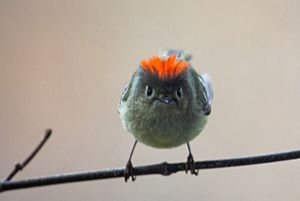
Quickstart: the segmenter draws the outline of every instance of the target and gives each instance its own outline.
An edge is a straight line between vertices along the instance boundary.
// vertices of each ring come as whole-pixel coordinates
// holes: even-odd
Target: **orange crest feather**
[[[154,56],[147,59],[145,59],[140,62],[140,66],[145,70],[153,74],[157,74],[159,78],[170,78],[175,77],[186,70],[189,66],[189,62],[182,60],[177,60],[176,55],[172,55],[165,58],[161,58],[158,56]]]

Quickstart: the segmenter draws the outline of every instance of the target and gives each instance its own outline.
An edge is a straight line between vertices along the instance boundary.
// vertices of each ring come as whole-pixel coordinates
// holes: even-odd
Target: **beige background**
[[[0,6],[0,177],[5,177],[16,162],[23,160],[41,138],[45,129],[49,127],[53,128],[54,134],[44,149],[16,179],[74,171],[124,166],[133,142],[133,137],[123,130],[117,112],[117,105],[124,86],[142,58],[156,54],[161,47],[186,48],[194,54],[193,64],[199,72],[209,72],[213,79],[214,97],[212,114],[204,133],[191,143],[196,160],[203,160],[245,156],[290,150],[300,148],[299,121],[300,99],[300,1],[265,1],[233,1],[140,1],[136,0],[124,1],[43,1],[35,0],[21,1],[1,0]],[[0,200],[70,200],[74,201],[91,200],[154,200],[247,200],[299,200],[300,196],[300,160],[266,165],[201,171],[198,177],[179,173],[170,177],[154,176],[139,177],[135,183],[126,183],[121,179],[86,182],[8,192],[0,195]],[[137,165],[166,161],[173,162],[186,160],[187,151],[185,146],[169,150],[155,150],[139,143],[132,162]]]

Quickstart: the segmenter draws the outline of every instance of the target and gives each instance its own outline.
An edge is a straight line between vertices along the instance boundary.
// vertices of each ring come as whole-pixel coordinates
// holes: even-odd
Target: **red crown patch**
[[[182,60],[177,60],[176,55],[172,55],[165,58],[160,58],[159,56],[155,56],[145,59],[140,62],[140,65],[144,70],[156,75],[160,78],[170,78],[175,77],[185,71],[189,66],[189,62]]]

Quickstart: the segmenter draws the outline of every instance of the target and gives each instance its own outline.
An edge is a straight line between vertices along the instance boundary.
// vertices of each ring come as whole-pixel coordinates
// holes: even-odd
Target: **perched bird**
[[[135,180],[134,169],[131,160],[137,142],[156,148],[171,148],[179,146],[183,144],[187,144],[189,154],[187,158],[186,167],[186,172],[189,171],[193,174],[197,175],[194,165],[194,161],[189,142],[195,138],[203,129],[211,112],[212,90],[208,75],[199,75],[190,64],[191,55],[183,50],[162,49],[159,56],[155,56],[142,60],[125,89],[122,95],[119,106],[119,114],[124,128],[134,136],[135,140],[130,156],[125,169],[125,182],[131,177]]]

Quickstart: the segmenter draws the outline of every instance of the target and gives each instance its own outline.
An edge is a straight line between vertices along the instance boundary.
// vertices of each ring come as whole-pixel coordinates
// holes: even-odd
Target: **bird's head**
[[[187,85],[187,73],[190,66],[189,62],[184,60],[180,60],[174,55],[163,57],[155,56],[142,60],[139,67],[138,72],[140,76],[138,83],[138,90],[139,88],[138,96],[141,101],[147,104],[159,105],[161,107],[167,108],[173,105],[179,107],[187,104],[183,104],[187,101],[188,94],[190,93],[189,89]]]

